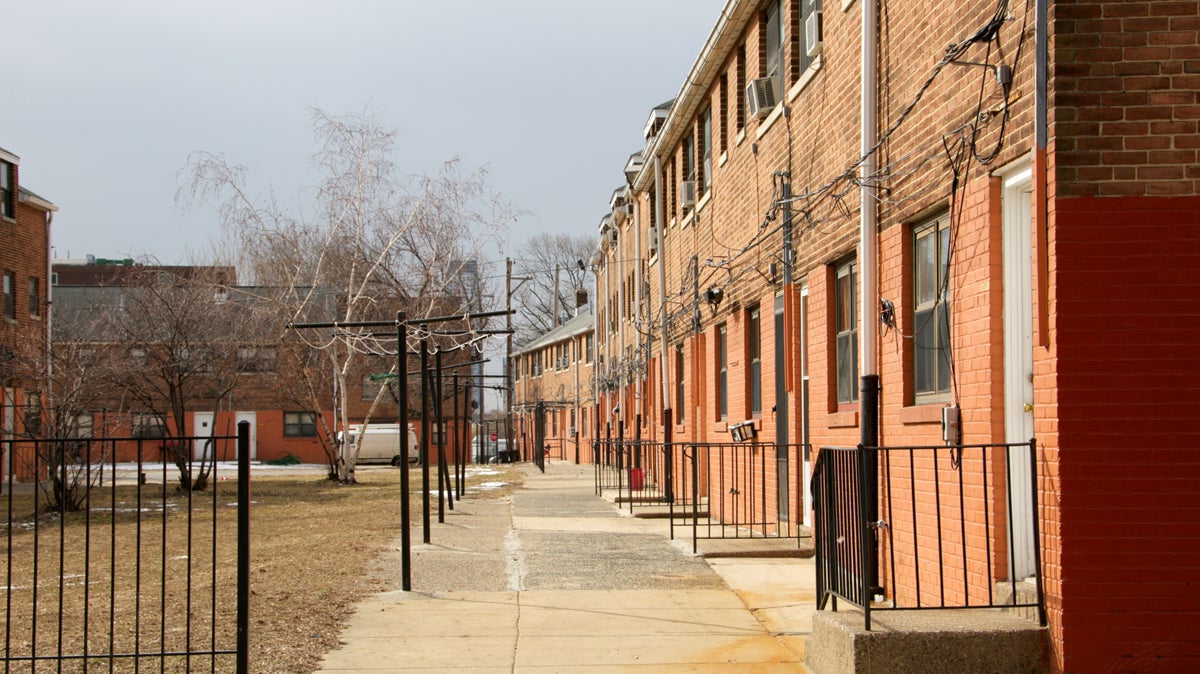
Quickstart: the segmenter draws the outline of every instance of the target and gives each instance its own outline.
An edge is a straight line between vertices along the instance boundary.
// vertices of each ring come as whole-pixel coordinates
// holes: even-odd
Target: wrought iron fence
[[[616,489],[619,502],[628,506],[631,512],[637,507],[665,507],[672,539],[679,532],[690,532],[696,552],[699,540],[735,538],[800,538],[808,531],[797,524],[802,520],[803,496],[798,481],[780,472],[777,459],[782,452],[798,460],[807,450],[807,445],[778,445],[774,443],[666,443],[612,439],[593,442],[596,494]]]
[[[789,457],[789,464],[798,466],[808,447],[802,444],[783,445],[775,443],[742,442],[738,443],[675,443],[671,448],[674,481],[680,486],[672,503],[672,538],[677,528],[691,529],[694,552],[698,550],[698,540],[740,538],[796,538],[806,537],[807,530],[799,525],[804,507],[799,481],[780,470],[778,462],[781,455]],[[674,506],[679,506],[690,523],[680,524],[674,514]]]
[[[62,671],[248,671],[249,523],[249,423],[241,423],[236,436],[193,438],[8,439],[0,441],[7,469],[3,484],[5,558],[3,654],[4,671],[36,671],[41,664]],[[181,477],[193,481],[202,471],[192,452],[207,456],[208,482],[203,489],[182,489]],[[182,467],[168,459],[166,448],[186,449]],[[236,468],[211,460],[221,456],[237,460]]]
[[[1041,573],[1037,510],[1036,441],[1026,443],[909,447],[852,448],[825,447],[820,450],[812,480],[815,507],[818,607],[823,609],[829,600],[836,611],[838,597],[863,609],[865,628],[870,630],[872,612],[885,610],[1015,608],[1036,609],[1041,625],[1046,625]],[[1017,565],[1016,551],[1024,545],[1032,546],[1035,599],[1021,600],[1014,571]],[[995,596],[994,582],[1011,583],[1011,590],[1003,600]],[[882,580],[888,582],[888,601],[878,601]],[[1027,541],[1018,540],[1018,534],[1026,525],[1031,533]],[[1030,466],[1030,475],[1022,476],[1015,466]],[[1015,520],[1029,513],[1027,523]]]

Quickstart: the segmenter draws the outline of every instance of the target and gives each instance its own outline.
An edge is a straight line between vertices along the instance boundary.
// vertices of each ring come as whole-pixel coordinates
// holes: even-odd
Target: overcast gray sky
[[[528,214],[512,228],[509,254],[526,236],[539,231],[594,232],[629,153],[640,147],[642,126],[653,106],[675,95],[715,23],[724,0],[211,0],[205,2],[152,0],[24,0],[4,4],[6,84],[0,91],[0,146],[21,157],[21,184],[59,205],[52,236],[56,257],[150,255],[167,264],[206,259],[209,243],[218,233],[215,208],[185,210],[174,200],[183,167],[192,151],[216,152],[250,168],[256,190],[271,186],[282,200],[295,200],[300,188],[312,184],[310,105],[334,114],[367,110],[397,132],[398,161],[407,173],[431,173],[446,159],[459,156],[467,166],[488,165],[492,187]]]

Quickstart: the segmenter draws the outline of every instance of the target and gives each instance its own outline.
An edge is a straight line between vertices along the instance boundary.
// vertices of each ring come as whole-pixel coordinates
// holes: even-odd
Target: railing
[[[773,443],[664,443],[630,440],[598,440],[593,443],[596,494],[616,490],[618,502],[627,505],[631,513],[637,507],[666,506],[671,538],[678,532],[690,532],[694,551],[698,551],[698,540],[738,538],[801,538],[807,530],[788,521],[800,522],[803,510],[802,493],[796,479],[779,474],[778,461],[780,447]],[[788,445],[783,448],[796,466],[807,449],[806,445]]]
[[[801,457],[806,454],[807,446],[801,444],[779,445],[772,443],[675,443],[670,452],[674,481],[680,486],[672,503],[672,539],[677,528],[690,529],[693,541],[693,552],[698,551],[698,541],[706,539],[771,538],[804,538],[807,531],[797,524],[802,520],[803,496],[798,479],[779,473],[778,456],[785,451],[791,471],[799,471]],[[679,524],[675,515],[676,505],[691,524]]]
[[[241,423],[237,435],[205,438],[8,439],[0,442],[7,465],[3,487],[5,537],[3,671],[36,671],[39,664],[62,671],[136,671],[143,667],[164,671],[248,671],[249,525],[249,423]],[[211,472],[204,490],[181,490],[180,468],[164,459],[163,447],[173,445],[238,460],[236,470],[208,460]],[[200,465],[189,462],[185,466],[194,479]]]
[[[1032,547],[1033,569],[1041,570],[1037,512],[1036,441],[1025,443],[942,446],[821,449],[812,480],[815,507],[818,607],[822,609],[831,598],[836,611],[838,597],[863,609],[865,628],[870,629],[872,612],[884,610],[1007,608],[1035,608],[1042,626],[1046,623],[1040,572],[1035,573],[1035,600],[1020,600],[1014,570],[1017,566],[1016,551],[1028,545]],[[999,580],[1012,585],[1009,599],[997,600],[993,584]],[[887,603],[876,601],[886,580],[890,597]],[[878,499],[878,519],[872,521],[873,499]],[[1029,466],[1030,475],[1024,477],[1016,466]],[[1027,540],[1019,540],[1016,531],[1030,531]],[[1028,522],[1014,521],[1029,513]]]
[[[618,502],[626,504],[632,513],[634,507],[660,505],[671,501],[671,477],[668,465],[669,456],[664,453],[662,443],[637,440],[600,440],[592,443],[596,493],[601,494],[605,491],[617,490]]]

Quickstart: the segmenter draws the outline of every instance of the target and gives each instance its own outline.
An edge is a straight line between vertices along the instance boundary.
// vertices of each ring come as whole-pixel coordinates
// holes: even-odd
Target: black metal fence
[[[820,450],[812,480],[815,510],[818,608],[824,608],[830,598],[835,611],[838,597],[862,608],[866,630],[871,628],[871,612],[884,610],[1008,608],[1036,609],[1041,625],[1046,623],[1042,585],[1037,512],[1036,441],[1026,443],[912,447],[848,448],[826,447]],[[1021,599],[1013,569],[1017,568],[1016,551],[1024,545],[1032,546],[1035,592],[1034,600]],[[994,583],[1000,581],[1013,584],[1003,600],[996,596]],[[887,583],[888,602],[876,601],[883,581]],[[1017,539],[1026,525],[1030,534],[1028,542]],[[878,499],[878,519],[872,522],[873,500]],[[1024,476],[1017,466],[1028,466],[1029,474]],[[1027,513],[1028,522],[1015,521]]]
[[[249,423],[241,423],[237,435],[202,438],[7,439],[0,442],[6,464],[3,492],[5,553],[3,602],[4,624],[2,661],[5,671],[205,671],[248,672],[249,522]],[[205,489],[182,490],[180,474],[186,470],[193,481],[201,472],[201,462],[187,459],[183,470],[165,458],[164,448],[173,446],[237,460],[236,468],[209,460]]]
[[[672,501],[672,513],[676,503],[687,516],[688,524],[682,524],[672,515],[672,537],[677,527],[690,528],[695,552],[699,540],[739,538],[796,538],[806,537],[806,530],[799,526],[804,508],[800,482],[779,469],[779,456],[790,456],[789,465],[798,466],[807,449],[806,444],[744,443],[693,443],[672,445],[671,462],[680,485],[679,493]]]
[[[664,443],[636,440],[600,440],[593,443],[596,494],[616,490],[619,503],[627,505],[632,513],[636,507],[665,507],[673,539],[678,532],[691,533],[695,552],[699,540],[739,538],[801,538],[808,531],[798,525],[803,513],[803,495],[797,480],[780,471],[779,456],[785,451],[797,466],[808,447],[804,445],[777,445],[773,443]]]

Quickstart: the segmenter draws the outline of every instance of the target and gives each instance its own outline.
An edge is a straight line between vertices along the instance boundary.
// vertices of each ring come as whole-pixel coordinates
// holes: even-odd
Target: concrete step
[[[871,672],[912,673],[975,672],[1013,673],[1035,673],[1045,671],[1047,665],[1048,629],[999,609],[877,611],[872,613],[872,631],[864,630],[862,611],[842,603],[839,611],[819,611],[813,615],[813,631],[805,645],[805,663],[815,674],[864,674]]]

